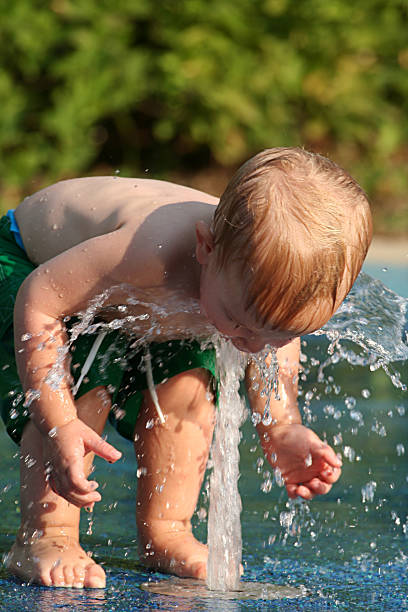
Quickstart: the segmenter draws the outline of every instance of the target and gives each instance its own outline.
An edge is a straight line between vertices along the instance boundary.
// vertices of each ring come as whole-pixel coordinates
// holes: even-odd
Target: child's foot
[[[62,535],[52,536],[43,535],[37,539],[33,538],[23,542],[19,536],[5,560],[5,564],[9,571],[23,580],[47,586],[81,588],[104,588],[106,582],[104,570],[91,559],[74,538]]]
[[[196,540],[190,530],[181,529],[180,531],[174,531],[174,521],[159,521],[161,527],[153,529],[150,523],[149,533],[150,539],[139,530],[139,538],[145,544],[141,546],[141,562],[148,567],[176,575],[182,577],[190,577],[205,580],[207,575],[207,568],[208,550],[207,546]],[[166,530],[166,523],[170,528]]]

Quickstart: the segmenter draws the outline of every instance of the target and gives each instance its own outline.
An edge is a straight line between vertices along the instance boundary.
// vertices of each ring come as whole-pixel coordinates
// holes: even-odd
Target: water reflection
[[[42,589],[33,587],[35,588],[35,597],[32,597],[31,602],[32,602],[31,609],[34,612],[53,612],[56,610],[70,610],[86,609],[88,611],[103,609],[103,604],[107,602],[106,594],[104,590],[95,590],[51,589],[46,588]]]

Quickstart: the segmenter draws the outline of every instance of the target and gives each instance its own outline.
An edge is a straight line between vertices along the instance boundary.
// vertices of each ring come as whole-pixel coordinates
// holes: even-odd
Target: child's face
[[[239,350],[253,353],[258,352],[268,345],[274,348],[278,348],[288,343],[295,337],[295,333],[260,326],[253,315],[249,311],[245,311],[243,306],[244,300],[241,286],[234,277],[235,275],[229,274],[222,270],[218,271],[211,265],[202,269],[200,299],[200,304],[202,311],[207,317],[210,322],[223,336],[228,337]]]
[[[216,258],[209,239],[204,246],[198,242],[197,251],[197,259],[201,265],[200,294],[200,303],[201,309],[211,323],[223,336],[228,337],[239,350],[252,353],[259,352],[267,345],[277,349],[287,344],[297,336],[313,332],[323,326],[331,316],[331,312],[324,308],[316,308],[316,304],[305,308],[302,312],[297,325],[298,329],[291,330],[279,329],[273,326],[273,322],[262,327],[257,320],[255,310],[245,310],[246,297],[244,292],[242,275],[237,266],[233,264],[218,270]]]

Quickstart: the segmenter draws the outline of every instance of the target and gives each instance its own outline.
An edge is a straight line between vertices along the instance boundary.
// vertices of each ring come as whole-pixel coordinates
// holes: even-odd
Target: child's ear
[[[214,248],[214,242],[211,230],[208,226],[204,221],[198,221],[196,224],[196,257],[198,262],[203,265],[208,263],[208,257],[212,252]]]

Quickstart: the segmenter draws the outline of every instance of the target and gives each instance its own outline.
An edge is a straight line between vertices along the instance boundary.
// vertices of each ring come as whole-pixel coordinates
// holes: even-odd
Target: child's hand
[[[92,506],[96,502],[101,500],[101,495],[95,490],[98,486],[97,482],[87,480],[84,468],[84,458],[86,454],[92,452],[106,460],[112,463],[121,458],[121,453],[105,441],[95,432],[79,419],[75,418],[68,423],[56,429],[55,435],[44,436],[44,462],[49,478],[50,485],[57,494],[63,497],[69,502],[79,507]]]
[[[331,447],[321,441],[313,431],[299,424],[274,426],[269,435],[269,441],[263,444],[265,453],[272,466],[279,469],[284,480],[288,495],[291,499],[299,496],[309,500],[316,495],[329,493],[333,483],[337,481],[340,476],[342,464]]]

